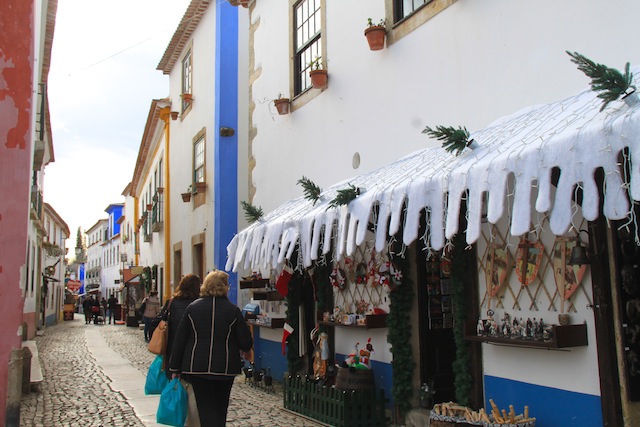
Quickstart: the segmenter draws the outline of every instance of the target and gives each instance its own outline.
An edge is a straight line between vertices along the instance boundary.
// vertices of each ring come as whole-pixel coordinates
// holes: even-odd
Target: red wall
[[[33,5],[31,0],[0,0],[0,201],[0,294],[0,312],[2,316],[2,326],[0,330],[0,425],[4,425],[7,418],[7,396],[8,364],[12,349],[21,348],[21,327],[23,306],[20,286],[21,274],[25,266],[28,223],[32,157],[31,126],[33,58]]]

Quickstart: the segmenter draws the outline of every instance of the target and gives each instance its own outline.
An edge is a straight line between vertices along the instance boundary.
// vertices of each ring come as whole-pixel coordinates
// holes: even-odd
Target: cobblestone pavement
[[[21,427],[77,426],[96,427],[146,426],[136,415],[134,409],[123,395],[110,387],[111,379],[105,374],[92,355],[85,338],[85,328],[99,328],[101,337],[107,342],[108,346],[128,361],[144,375],[155,356],[147,351],[142,331],[122,325],[86,325],[76,314],[76,319],[46,328],[43,335],[36,338],[44,379],[37,389],[23,397],[21,408]],[[313,427],[322,425],[283,410],[282,386],[275,383],[275,393],[268,393],[245,384],[243,377],[237,377],[232,393],[227,422],[228,427],[269,426]],[[140,383],[140,390],[144,390],[144,384]]]

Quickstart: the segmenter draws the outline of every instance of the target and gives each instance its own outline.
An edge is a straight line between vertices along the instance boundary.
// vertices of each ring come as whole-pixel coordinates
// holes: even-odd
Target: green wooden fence
[[[336,427],[383,427],[387,425],[384,390],[367,389],[363,390],[339,390],[333,387],[322,386],[299,376],[295,377],[290,376],[285,378],[284,397],[284,407],[287,409]]]

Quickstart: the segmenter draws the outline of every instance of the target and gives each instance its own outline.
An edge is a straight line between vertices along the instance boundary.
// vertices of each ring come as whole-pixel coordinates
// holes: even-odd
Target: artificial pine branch
[[[421,133],[425,133],[441,141],[443,141],[442,146],[447,152],[454,152],[457,157],[463,150],[471,144],[472,140],[469,140],[469,133],[466,127],[459,127],[456,130],[454,127],[438,126],[434,129],[428,126]]]
[[[345,205],[355,199],[359,194],[359,189],[351,184],[349,184],[349,188],[338,190],[335,198],[330,202],[328,207],[336,207],[341,205]]]
[[[597,97],[603,100],[603,104],[600,109],[601,112],[609,103],[618,99],[626,94],[629,88],[636,89],[632,84],[633,75],[629,71],[630,65],[628,61],[625,66],[625,72],[623,75],[618,69],[610,68],[603,64],[598,64],[578,53],[565,51],[571,58],[572,62],[578,65],[578,69],[586,74],[591,80],[591,87],[593,91],[600,92]]]
[[[319,199],[322,192],[321,188],[309,179],[304,176],[296,182],[303,187],[305,199],[312,201],[314,205]]]
[[[245,219],[250,223],[256,222],[264,215],[263,211],[261,207],[256,207],[249,203],[245,201],[241,201],[241,205],[245,212]]]

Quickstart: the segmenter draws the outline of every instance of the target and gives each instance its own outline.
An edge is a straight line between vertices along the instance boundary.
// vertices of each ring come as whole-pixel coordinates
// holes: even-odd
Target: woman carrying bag
[[[235,376],[241,373],[242,362],[240,352],[249,352],[252,347],[252,338],[248,327],[240,309],[227,298],[228,290],[228,274],[219,270],[213,270],[205,279],[200,292],[201,297],[188,306],[180,323],[172,345],[169,370],[173,377],[180,376],[192,385],[198,408],[201,426],[214,427],[225,426],[230,394]]]

